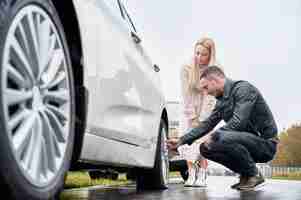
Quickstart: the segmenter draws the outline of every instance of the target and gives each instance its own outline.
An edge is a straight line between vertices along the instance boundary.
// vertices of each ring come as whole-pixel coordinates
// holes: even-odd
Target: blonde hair
[[[190,69],[188,79],[188,87],[189,91],[197,90],[198,91],[200,90],[199,87],[200,76],[202,72],[205,68],[203,69],[196,65],[193,57],[193,60],[189,68]],[[204,47],[209,50],[210,56],[208,66],[214,65],[216,64],[215,51],[215,45],[214,41],[210,38],[205,37],[200,39],[195,43],[194,48],[194,54],[196,49],[196,48],[198,45],[202,45]]]

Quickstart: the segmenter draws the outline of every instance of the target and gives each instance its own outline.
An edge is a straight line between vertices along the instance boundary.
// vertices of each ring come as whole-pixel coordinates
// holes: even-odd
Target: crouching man
[[[275,155],[278,141],[276,124],[271,111],[259,90],[247,81],[234,81],[226,77],[223,71],[219,68],[215,66],[210,66],[202,74],[200,78],[200,88],[207,93],[216,97],[217,101],[216,105],[210,116],[197,127],[191,130],[179,139],[171,139],[166,142],[170,150],[176,150],[180,145],[187,144],[191,144],[197,139],[209,133],[223,119],[227,124],[213,132],[210,140],[200,145],[200,153],[206,158],[221,164],[235,172],[240,174],[239,183],[232,185],[231,188],[242,190],[249,190],[254,188],[265,181],[262,175],[256,167],[256,163],[264,163],[272,160]]]

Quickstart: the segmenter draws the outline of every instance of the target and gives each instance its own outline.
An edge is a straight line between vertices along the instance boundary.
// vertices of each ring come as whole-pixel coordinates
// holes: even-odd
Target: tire
[[[69,168],[73,148],[75,113],[75,98],[71,62],[65,35],[57,13],[50,0],[0,0],[0,114],[1,118],[0,123],[1,132],[0,137],[0,183],[12,199],[24,199],[37,200],[56,199],[63,186],[66,173]]]
[[[155,164],[153,169],[138,169],[137,172],[137,177],[136,182],[137,190],[159,189],[167,189],[168,187],[169,162],[168,156],[168,152],[167,147],[165,143],[166,140],[168,135],[167,127],[164,121],[165,120],[161,120],[160,125],[157,145],[155,161]]]

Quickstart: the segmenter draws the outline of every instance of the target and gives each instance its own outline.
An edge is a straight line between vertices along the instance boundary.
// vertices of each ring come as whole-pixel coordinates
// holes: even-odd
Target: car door
[[[143,135],[143,119],[144,105],[141,93],[138,87],[137,78],[140,72],[130,66],[129,63],[136,60],[132,56],[137,53],[134,48],[135,43],[130,33],[128,25],[121,10],[120,3],[118,0],[74,0],[80,24],[84,54],[84,80],[89,92],[89,98],[87,122],[87,133],[91,135],[97,136],[111,140],[145,148],[149,148],[149,141]]]
[[[125,50],[124,56],[130,71],[133,77],[133,89],[135,89],[137,94],[139,94],[139,99],[141,107],[139,109],[142,121],[140,129],[140,136],[144,138],[148,141],[148,144],[156,144],[155,141],[157,140],[160,118],[160,116],[162,111],[161,106],[163,101],[164,102],[161,88],[161,84],[159,76],[159,67],[153,64],[153,61],[151,60],[143,46],[143,40],[137,31],[131,18],[125,3],[121,0],[120,0],[120,4],[122,12],[122,15],[126,22],[131,36],[131,40]]]

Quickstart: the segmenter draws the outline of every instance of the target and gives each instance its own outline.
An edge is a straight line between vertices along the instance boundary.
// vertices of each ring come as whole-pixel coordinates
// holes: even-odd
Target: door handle
[[[154,66],[154,71],[157,72],[161,71],[160,70],[159,66],[155,64],[154,64],[153,68]]]
[[[141,41],[141,39],[135,32],[131,31],[131,36],[133,39],[135,43],[139,44]]]

